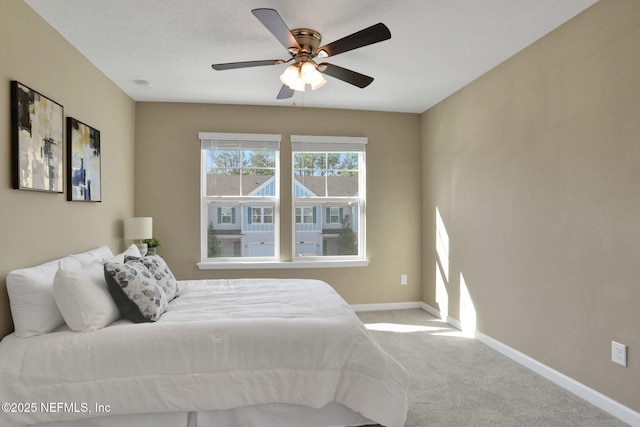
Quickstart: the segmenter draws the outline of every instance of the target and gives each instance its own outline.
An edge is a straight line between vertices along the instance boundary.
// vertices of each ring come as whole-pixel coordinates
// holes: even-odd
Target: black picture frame
[[[11,82],[11,129],[13,169],[13,188],[17,189],[53,193],[64,193],[64,113],[63,106],[40,93],[15,80]]]
[[[102,202],[101,169],[101,148],[100,131],[72,117],[67,117],[67,180],[68,186],[67,201]]]

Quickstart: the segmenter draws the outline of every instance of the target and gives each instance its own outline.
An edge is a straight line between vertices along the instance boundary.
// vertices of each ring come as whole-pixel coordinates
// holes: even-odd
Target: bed
[[[357,426],[375,424],[392,427],[403,427],[407,411],[407,371],[375,342],[346,302],[327,284],[319,280],[258,279],[175,281],[176,296],[167,299],[163,313],[153,322],[136,323],[113,312],[114,296],[109,294],[110,284],[96,274],[101,267],[140,257],[136,253],[113,256],[105,247],[75,256],[75,270],[63,269],[63,260],[9,273],[7,284],[16,331],[0,341],[0,400],[3,404],[2,425],[81,426],[105,427],[118,425],[189,427],[220,426]],[[48,314],[49,320],[32,325],[35,312]],[[104,307],[92,307],[79,315],[85,305],[96,304],[102,300]],[[69,287],[75,290],[71,296],[58,292]],[[38,286],[25,290],[35,276]]]

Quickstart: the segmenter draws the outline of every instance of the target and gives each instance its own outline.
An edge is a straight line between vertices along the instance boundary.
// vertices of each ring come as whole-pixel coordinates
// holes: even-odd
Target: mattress
[[[0,342],[0,401],[13,405],[1,415],[12,426],[30,425],[38,422],[76,420],[92,417],[152,413],[172,413],[222,411],[259,405],[284,404],[320,409],[334,402],[383,426],[402,427],[407,411],[407,374],[403,367],[377,344],[345,301],[325,282],[314,280],[280,279],[236,279],[221,280],[180,281],[180,297],[171,301],[167,310],[156,323],[135,324],[121,319],[95,332],[76,333],[63,326],[52,333],[26,338],[9,335]]]

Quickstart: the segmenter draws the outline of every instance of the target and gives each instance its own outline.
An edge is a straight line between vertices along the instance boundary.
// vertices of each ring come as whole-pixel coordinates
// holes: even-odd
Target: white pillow
[[[111,257],[106,257],[102,260],[102,264],[107,262],[114,263],[125,263],[125,257],[141,257],[139,249],[135,244],[132,244],[123,252]]]
[[[73,254],[69,256],[79,261],[79,262],[82,267],[90,265],[94,260],[99,259],[109,258],[114,256],[111,250],[106,246],[101,246],[101,247],[85,252],[78,254]]]
[[[53,292],[56,303],[63,317],[70,329],[76,332],[88,332],[100,329],[117,320],[120,316],[119,310],[112,298],[108,290],[104,274],[104,268],[101,262],[94,260],[90,265],[78,269],[61,262],[53,283]]]
[[[64,324],[64,320],[53,296],[53,283],[60,261],[56,260],[38,266],[11,271],[7,276],[6,284],[9,297],[16,337],[28,337],[47,333]],[[62,259],[66,265],[80,267],[80,262],[70,257],[66,257]]]

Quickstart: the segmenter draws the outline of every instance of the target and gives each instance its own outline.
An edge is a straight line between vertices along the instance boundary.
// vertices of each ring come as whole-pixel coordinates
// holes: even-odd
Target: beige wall
[[[115,251],[122,249],[121,219],[133,213],[133,156],[135,104],[21,0],[1,0],[0,5],[0,146],[0,162],[2,173],[0,189],[0,246],[2,250],[0,258],[0,337],[12,330],[5,279],[7,273],[13,269],[30,266],[68,254],[107,244]],[[10,80],[17,80],[63,105],[65,116],[72,116],[101,131],[103,203],[66,202],[66,194],[50,194],[12,189],[10,122]]]
[[[351,304],[417,301],[421,298],[421,278],[420,156],[420,115],[288,107],[260,107],[193,104],[138,103],[136,113],[136,214],[154,217],[154,233],[165,245],[160,250],[178,277],[184,279],[231,277],[310,277],[328,281]],[[324,269],[266,270],[219,270],[199,271],[196,266],[200,256],[200,201],[199,197],[200,149],[198,135],[199,131],[281,134],[281,195],[288,195],[291,190],[291,161],[289,135],[367,136],[367,253],[371,261],[368,267]],[[291,229],[285,225],[291,223],[291,203],[285,196],[281,199],[281,247],[284,258],[291,258]],[[400,274],[408,274],[409,285],[400,286]]]
[[[422,115],[423,222],[431,226],[423,230],[425,259],[423,299],[436,305],[435,234],[435,208],[439,208],[450,239],[448,290],[450,315],[459,319],[460,282],[464,279],[476,310],[478,330],[599,391],[636,411],[640,410],[640,308],[640,88],[640,3],[636,0],[604,0]],[[611,339],[628,345],[629,366],[625,368],[611,363]]]

